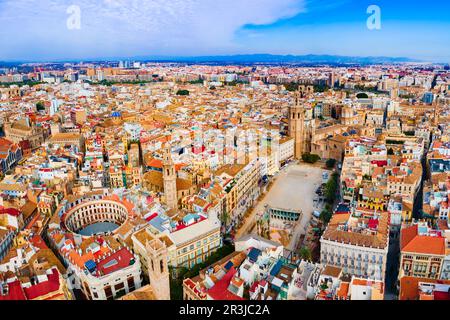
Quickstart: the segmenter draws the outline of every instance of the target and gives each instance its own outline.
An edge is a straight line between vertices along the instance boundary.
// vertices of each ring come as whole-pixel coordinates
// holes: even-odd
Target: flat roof
[[[214,231],[215,229],[220,230],[220,225],[219,221],[213,223],[212,219],[207,219],[197,223],[185,228],[172,233],[170,235],[171,240],[173,241],[175,245],[180,245],[184,243],[188,242],[197,237],[204,234]]]

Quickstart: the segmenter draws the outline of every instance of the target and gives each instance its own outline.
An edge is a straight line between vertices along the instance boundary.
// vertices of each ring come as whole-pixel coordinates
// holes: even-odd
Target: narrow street
[[[386,294],[385,292],[385,300],[393,300],[397,299],[397,280],[399,269],[399,257],[400,253],[399,234],[397,233],[395,234],[391,234],[389,245],[386,268],[385,283]]]
[[[424,182],[427,178],[426,163],[426,158],[423,158],[421,162],[422,166],[422,170],[423,170],[421,183],[418,191],[414,201],[413,214],[413,218],[416,219],[421,219],[422,215],[421,211],[423,206],[423,192]]]

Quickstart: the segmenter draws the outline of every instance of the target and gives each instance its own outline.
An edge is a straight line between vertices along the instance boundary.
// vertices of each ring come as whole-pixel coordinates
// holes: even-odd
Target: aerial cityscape
[[[428,12],[415,19],[423,5],[411,0],[409,8],[379,0],[357,5],[358,23],[351,12],[338,19],[336,11],[355,7],[355,1],[309,1],[283,0],[278,4],[262,0],[263,10],[251,1],[219,1],[207,11],[205,1],[73,1],[5,1],[0,1],[1,44],[0,55],[0,300],[182,300],[194,303],[203,300],[237,301],[304,300],[450,300],[450,19],[440,19],[450,6],[447,2],[435,16]],[[316,29],[319,38],[332,16],[343,22],[332,27],[363,30],[343,34],[342,43],[330,38],[328,42],[302,33],[288,41],[294,29],[305,27],[320,14]],[[417,42],[392,41],[391,36],[403,34]],[[409,13],[412,21],[397,22],[402,8]],[[155,9],[152,22],[136,22]],[[16,16],[27,20],[22,26],[13,21]],[[223,20],[216,11],[228,10]],[[98,29],[102,22],[112,30]],[[367,37],[358,46],[357,36]],[[202,14],[209,17],[194,24]],[[383,35],[367,38],[378,31]],[[430,42],[421,39],[428,34]],[[116,36],[124,42],[109,39]]]

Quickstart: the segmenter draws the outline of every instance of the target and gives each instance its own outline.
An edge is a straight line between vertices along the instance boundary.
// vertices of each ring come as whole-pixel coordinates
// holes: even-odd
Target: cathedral
[[[31,149],[35,149],[41,146],[44,141],[44,131],[42,127],[38,126],[27,117],[26,118],[17,120],[11,123],[8,119],[5,123],[4,126],[5,137],[15,143],[18,143],[22,141],[28,140],[31,145]]]

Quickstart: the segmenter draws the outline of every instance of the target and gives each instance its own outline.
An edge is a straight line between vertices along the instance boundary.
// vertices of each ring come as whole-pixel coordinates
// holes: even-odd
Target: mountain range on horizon
[[[238,54],[234,55],[218,55],[196,56],[168,56],[138,57],[144,60],[186,62],[196,62],[205,63],[209,62],[226,63],[278,63],[285,64],[317,63],[347,64],[372,64],[395,63],[422,62],[422,61],[405,57],[370,56],[366,57],[352,56],[326,55],[309,54],[305,55],[294,55],[290,54],[286,55],[264,54]]]
[[[110,61],[127,60],[153,62],[199,63],[248,64],[256,64],[260,63],[273,64],[360,64],[364,65],[371,64],[381,64],[404,63],[425,62],[420,60],[404,57],[372,56],[368,56],[364,57],[360,56],[321,55],[315,54],[297,55],[287,54],[289,55],[266,54],[235,54],[233,55],[213,55],[191,56],[146,56],[124,57],[117,57],[82,59],[77,60],[73,59],[68,60],[28,61],[16,61],[16,63],[20,62],[24,63],[39,62],[67,62],[86,61],[93,62]],[[4,63],[9,64],[13,61],[4,62],[0,62],[0,64]]]

